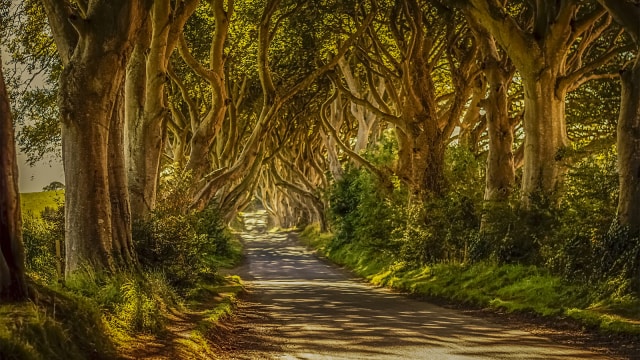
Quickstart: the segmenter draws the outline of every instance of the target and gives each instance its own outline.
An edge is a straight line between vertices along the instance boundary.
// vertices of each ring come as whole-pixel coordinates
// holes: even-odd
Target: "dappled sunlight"
[[[545,338],[464,315],[455,311],[405,297],[380,288],[374,288],[349,276],[345,272],[317,259],[312,252],[299,245],[294,233],[258,233],[254,231],[243,235],[246,247],[248,263],[245,276],[249,279],[254,297],[273,318],[273,323],[269,325],[278,338],[283,342],[286,355],[280,359],[395,359],[403,357],[411,359],[601,359],[601,356],[556,344]]]

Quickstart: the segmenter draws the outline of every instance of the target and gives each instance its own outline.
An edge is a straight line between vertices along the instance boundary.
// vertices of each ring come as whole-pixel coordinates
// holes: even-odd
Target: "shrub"
[[[56,208],[45,207],[38,218],[29,214],[23,218],[23,238],[28,272],[31,277],[39,280],[45,283],[53,283],[58,279],[62,278],[62,272],[64,268],[64,206],[60,206]]]

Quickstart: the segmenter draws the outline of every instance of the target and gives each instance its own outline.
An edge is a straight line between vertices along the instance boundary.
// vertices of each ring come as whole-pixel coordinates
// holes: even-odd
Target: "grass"
[[[131,342],[165,336],[173,314],[192,314],[195,308],[200,315],[188,347],[195,347],[198,354],[211,352],[208,339],[216,325],[231,313],[235,307],[236,297],[243,289],[240,278],[232,276],[223,277],[216,272],[198,275],[190,288],[182,289],[179,296],[162,272],[102,274],[91,271],[80,272],[60,283],[55,282],[55,277],[43,277],[38,271],[43,271],[44,267],[30,268],[31,281],[31,300],[23,303],[9,304],[0,304],[0,359],[113,359],[125,352]],[[39,216],[46,207],[57,208],[64,197],[64,191],[49,191],[45,192],[20,194],[25,224],[31,224],[26,243],[31,261],[51,260],[51,230]],[[231,237],[228,251],[222,255],[212,255],[206,259],[211,264],[210,269],[231,268],[240,263],[242,256],[242,245],[237,237]]]
[[[31,301],[21,303],[0,305],[0,359],[112,359],[115,355],[115,345],[108,334],[107,325],[103,320],[100,310],[92,301],[71,292],[35,284],[31,284]]]
[[[390,287],[423,297],[439,298],[479,307],[498,309],[509,312],[520,312],[536,314],[544,317],[572,318],[587,328],[597,329],[602,332],[610,333],[640,335],[640,299],[632,296],[614,297],[600,299],[587,284],[576,284],[567,282],[539,267],[519,265],[499,265],[490,263],[464,264],[438,264],[416,268],[360,246],[348,243],[338,247],[329,246],[333,237],[329,234],[321,234],[316,227],[310,226],[301,233],[302,240],[309,246],[317,249],[319,253],[335,263],[345,266],[375,285]]]
[[[54,191],[50,191],[26,193],[20,193],[21,208],[23,216],[28,216],[39,217],[41,212],[47,207],[56,209],[64,200],[64,190],[56,190]]]
[[[215,351],[211,345],[216,343],[216,334],[222,323],[232,315],[236,307],[237,297],[245,291],[244,287],[241,280],[238,276],[226,276],[223,282],[216,284],[201,283],[198,287],[198,291],[191,294],[188,298],[189,306],[187,311],[196,314],[199,319],[194,328],[187,337],[181,337],[178,341],[177,352],[182,356],[179,358],[217,358]]]

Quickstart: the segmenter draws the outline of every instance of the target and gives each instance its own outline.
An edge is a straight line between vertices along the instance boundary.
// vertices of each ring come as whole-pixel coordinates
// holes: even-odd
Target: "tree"
[[[577,0],[557,2],[539,1],[525,3],[491,0],[469,0],[461,3],[466,12],[491,34],[511,59],[523,80],[525,109],[524,120],[525,139],[522,190],[523,202],[530,206],[531,195],[537,193],[548,198],[558,191],[565,171],[565,155],[569,143],[566,132],[565,111],[565,95],[587,81],[600,77],[612,76],[608,74],[594,74],[595,70],[609,62],[623,49],[615,36],[616,32],[604,10],[592,2],[581,3]],[[613,34],[607,46],[601,44],[608,32]]]
[[[46,191],[51,191],[63,189],[65,188],[64,184],[61,184],[63,183],[57,181],[53,181],[48,185],[42,188],[44,189],[41,190]]]
[[[487,157],[485,189],[484,196],[486,210],[481,223],[481,232],[491,227],[491,212],[508,204],[509,199],[515,184],[515,169],[513,149],[515,120],[509,114],[509,88],[514,74],[514,70],[510,60],[498,47],[493,37],[476,24],[472,19],[468,19],[472,27],[483,57],[483,69],[488,87],[486,97],[482,103],[482,108],[485,112],[489,142],[489,148]]]
[[[42,0],[64,69],[60,75],[58,100],[62,125],[63,157],[67,190],[65,194],[66,275],[87,266],[100,270],[114,271],[118,268],[135,266],[136,261],[132,246],[130,230],[130,217],[124,168],[122,140],[117,137],[122,136],[124,102],[122,93],[125,68],[136,35],[145,22],[150,2],[143,0],[98,0],[66,1]]]
[[[612,15],[616,21],[620,23],[633,40],[636,48],[635,58],[629,66],[621,71],[622,92],[617,134],[618,167],[620,184],[620,191],[617,214],[618,220],[621,225],[628,226],[634,231],[640,230],[640,53],[640,20],[640,8],[636,2],[627,0],[598,0]]]
[[[148,21],[139,33],[131,56],[128,62],[125,84],[125,156],[131,211],[133,221],[146,219],[155,206],[160,167],[160,160],[164,145],[167,118],[169,113],[165,100],[165,85],[168,81],[168,65],[170,57],[176,47],[185,23],[197,7],[199,0],[180,1],[174,8],[169,0],[154,1]]]
[[[1,64],[0,66],[0,299],[21,299],[27,297],[27,291],[25,279],[25,260],[22,239],[20,201],[18,187],[18,173],[13,125],[9,103],[9,99],[5,84]]]

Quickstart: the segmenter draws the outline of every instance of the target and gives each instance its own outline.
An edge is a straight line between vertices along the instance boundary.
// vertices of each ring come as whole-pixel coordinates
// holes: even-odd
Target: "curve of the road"
[[[510,326],[472,317],[455,310],[412,299],[383,289],[374,288],[352,278],[342,270],[320,260],[298,243],[294,233],[266,233],[265,213],[255,213],[245,218],[247,232],[242,235],[246,250],[246,261],[240,272],[249,282],[251,289],[251,306],[245,310],[253,311],[253,317],[259,317],[260,330],[248,329],[254,325],[248,324],[245,330],[253,333],[239,334],[239,338],[252,343],[253,351],[230,353],[233,359],[545,359],[608,359],[608,357],[579,348],[573,348]]]

